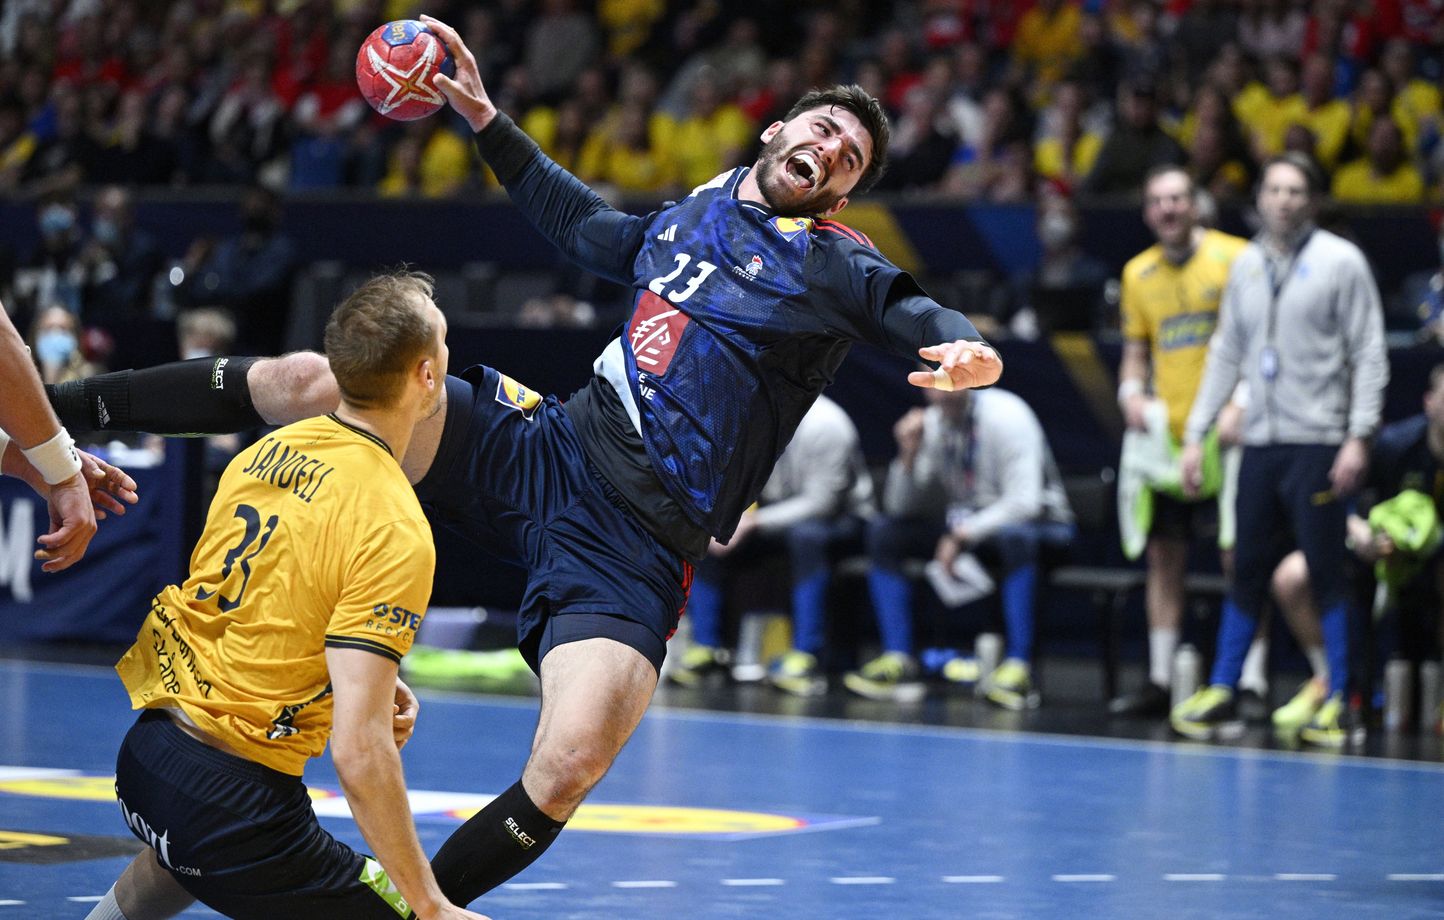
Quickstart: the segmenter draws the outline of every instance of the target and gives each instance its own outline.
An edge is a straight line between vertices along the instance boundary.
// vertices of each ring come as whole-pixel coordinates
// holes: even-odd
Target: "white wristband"
[[[1134,396],[1144,395],[1144,385],[1142,381],[1136,378],[1129,378],[1121,381],[1118,388],[1117,395],[1117,400],[1121,404]]]
[[[82,467],[72,439],[63,426],[56,435],[42,444],[23,450],[24,455],[30,463],[42,476],[47,484],[54,485],[62,482],[78,474]]]
[[[11,439],[9,435],[2,429],[0,429],[0,461],[3,461],[3,457],[7,447]]]

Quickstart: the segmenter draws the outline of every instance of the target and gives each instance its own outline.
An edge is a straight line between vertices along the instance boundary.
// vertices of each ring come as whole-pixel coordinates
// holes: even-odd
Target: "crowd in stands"
[[[993,202],[1031,201],[1041,184],[1084,195],[1133,194],[1149,166],[1181,162],[1220,200],[1245,197],[1261,162],[1284,149],[1308,152],[1328,169],[1336,198],[1365,204],[1438,201],[1444,176],[1441,93],[1444,10],[1438,0],[1038,0],[1015,3],[957,0],[838,4],[637,0],[508,0],[490,5],[438,0],[425,9],[460,28],[496,100],[556,159],[592,184],[650,198],[682,192],[753,156],[760,132],[808,86],[855,81],[882,99],[895,121],[894,165],[882,188]],[[9,0],[0,13],[0,193],[39,193],[69,185],[201,186],[262,182],[276,189],[370,188],[384,195],[449,196],[488,186],[460,122],[444,116],[397,124],[372,113],[355,90],[353,61],[363,38],[383,21],[418,12],[400,0],[196,0],[192,2]]]

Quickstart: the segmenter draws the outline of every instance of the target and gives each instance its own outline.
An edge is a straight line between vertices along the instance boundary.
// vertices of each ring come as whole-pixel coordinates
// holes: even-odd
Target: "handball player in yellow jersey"
[[[446,326],[426,275],[404,272],[370,279],[336,309],[325,331],[326,353],[342,397],[336,412],[281,428],[235,456],[222,477],[184,583],[163,589],[117,669],[141,717],[125,738],[117,763],[116,793],[125,823],[147,846],[90,915],[93,920],[153,920],[173,916],[197,899],[231,918],[381,919],[479,917],[445,900],[418,841],[408,805],[399,752],[414,724],[416,700],[396,674],[429,602],[435,556],[429,525],[400,465],[417,422],[438,410],[447,367]],[[308,759],[320,755],[329,739],[342,788],[375,859],[361,856],[320,828],[300,776]]]

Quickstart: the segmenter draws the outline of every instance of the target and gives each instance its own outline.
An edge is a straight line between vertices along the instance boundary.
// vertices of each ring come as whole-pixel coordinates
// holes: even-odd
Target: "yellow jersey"
[[[1423,202],[1426,189],[1421,172],[1411,163],[1404,159],[1388,176],[1377,176],[1367,158],[1360,158],[1340,167],[1333,177],[1332,196],[1339,202],[1355,204],[1418,204]]]
[[[223,473],[184,584],[167,586],[155,598],[135,642],[116,666],[135,708],[176,707],[197,726],[250,759],[287,774],[301,775],[307,760],[322,753],[331,733],[331,688],[324,651],[327,646],[365,650],[398,662],[410,647],[429,600],[436,558],[431,531],[412,488],[384,441],[331,415],[285,426],[239,453]]]
[[[1120,305],[1124,338],[1149,344],[1155,394],[1167,405],[1171,433],[1181,440],[1185,423],[1202,377],[1210,339],[1217,322],[1220,302],[1233,261],[1247,244],[1247,240],[1214,230],[1207,230],[1193,255],[1182,265],[1175,265],[1166,258],[1161,244],[1156,244],[1128,262],[1123,271]]]

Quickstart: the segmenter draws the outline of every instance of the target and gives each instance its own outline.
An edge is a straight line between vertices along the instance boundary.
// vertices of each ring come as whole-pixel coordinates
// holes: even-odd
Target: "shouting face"
[[[872,140],[856,116],[843,107],[810,109],[785,123],[775,122],[761,135],[765,145],[758,158],[756,169],[758,186],[768,206],[787,216],[829,216],[846,205],[846,197],[858,183],[871,156]]]

